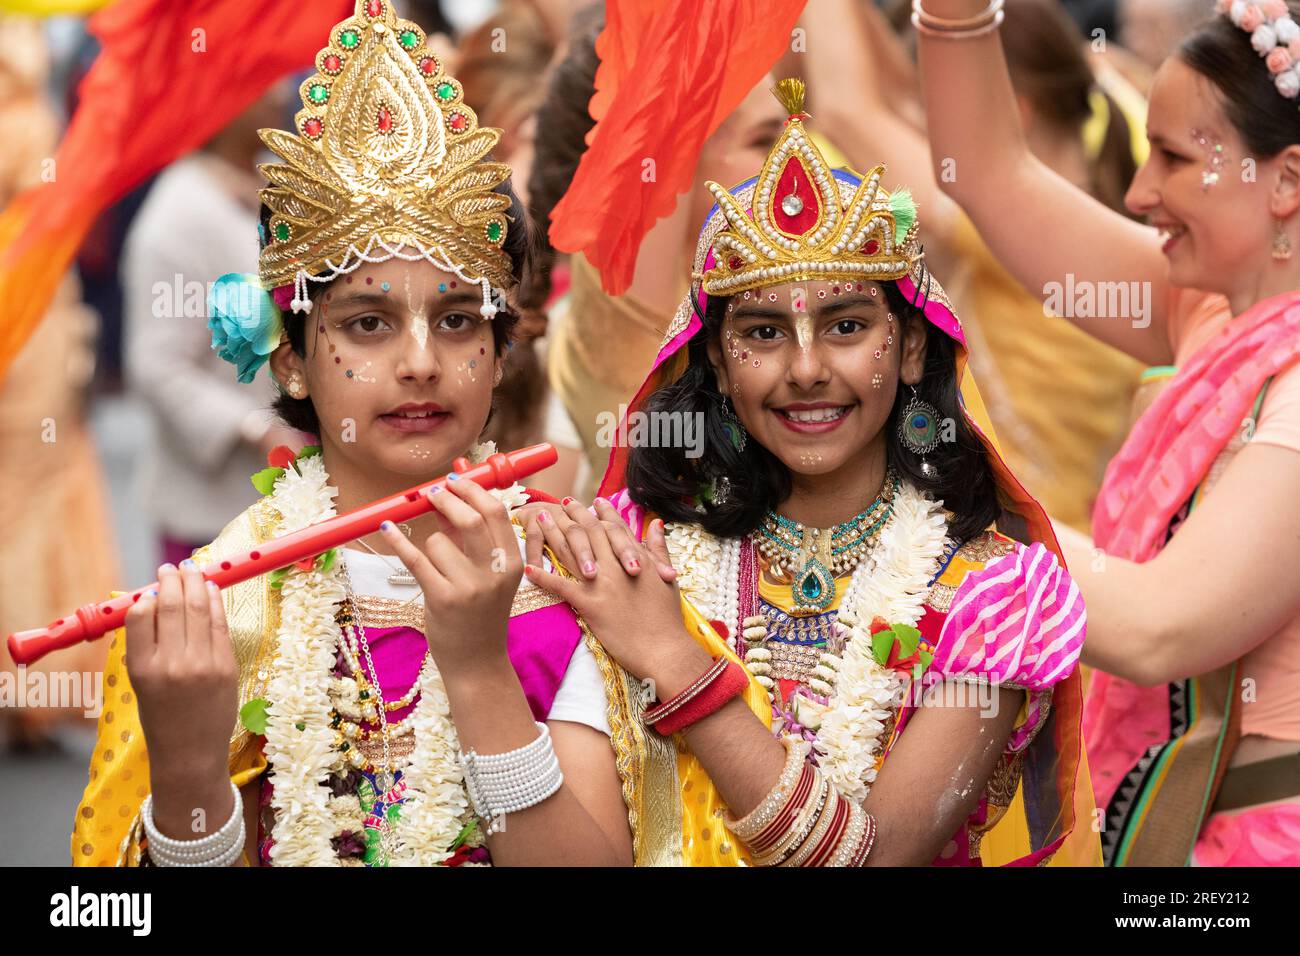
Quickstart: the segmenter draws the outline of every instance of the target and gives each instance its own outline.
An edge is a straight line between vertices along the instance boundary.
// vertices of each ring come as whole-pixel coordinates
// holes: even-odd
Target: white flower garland
[[[842,795],[861,801],[875,781],[884,728],[901,703],[907,678],[875,661],[869,628],[873,618],[880,617],[890,624],[916,625],[924,611],[924,604],[943,552],[948,529],[942,506],[904,480],[895,498],[891,517],[882,530],[878,545],[855,570],[849,587],[842,599],[836,625],[846,640],[842,657],[824,654],[815,672],[816,689],[832,699],[820,716],[811,701],[801,700],[800,722],[817,732],[816,749],[820,768]],[[668,549],[679,574],[679,587],[707,619],[721,619],[733,609],[739,592],[739,561],[728,556],[739,547],[739,539],[722,541],[695,525],[670,525],[666,530]],[[746,656],[746,664],[763,686],[771,688],[769,651],[756,647]],[[741,638],[730,619],[725,621],[738,644]],[[746,620],[745,637],[752,630]]]
[[[885,724],[901,703],[907,677],[876,662],[869,627],[876,616],[891,624],[916,625],[924,611],[924,603],[942,556],[948,529],[941,503],[933,501],[905,481],[895,498],[893,515],[882,530],[878,546],[855,570],[836,622],[846,640],[841,660],[825,654],[822,662],[835,672],[833,699],[818,728],[815,746],[823,773],[842,795],[858,801],[865,799],[875,778]]]
[[[270,855],[276,866],[344,866],[331,845],[331,838],[347,830],[359,834],[364,830],[357,796],[330,797],[327,781],[330,774],[345,769],[330,724],[331,700],[329,691],[340,635],[336,615],[345,593],[337,561],[328,571],[289,568],[282,581],[275,658],[267,691],[270,700],[265,737],[275,814]],[[413,715],[415,745],[403,774],[404,798],[389,859],[391,865],[435,866],[453,855],[450,848],[460,833],[469,804],[457,755],[458,741],[443,681],[435,666],[424,669],[419,700]],[[334,516],[337,488],[330,486],[320,455],[299,459],[276,482],[270,502],[280,516],[276,537]],[[519,484],[492,493],[510,509],[528,500]],[[469,458],[477,464],[496,450],[491,442],[471,448]]]

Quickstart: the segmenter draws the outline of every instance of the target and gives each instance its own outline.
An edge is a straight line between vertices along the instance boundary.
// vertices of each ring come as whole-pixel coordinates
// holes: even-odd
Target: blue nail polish
[[[388,531],[393,528],[393,524],[390,520],[386,520],[381,523],[380,528],[383,530]]]
[[[176,570],[176,566],[169,562],[168,562],[161,565],[159,569],[160,572],[165,571],[171,571]]]
[[[218,586],[215,582],[211,580],[207,580],[205,583],[209,590],[214,592],[218,590]]]
[[[444,490],[443,486],[434,484],[429,490],[428,494],[432,495]]]
[[[159,592],[155,589],[151,589],[147,592],[147,596],[151,598],[157,598]]]
[[[189,569],[197,566],[191,558],[187,558],[182,561],[180,566],[183,568]]]
[[[448,480],[458,480],[461,476],[457,473],[453,471],[448,476]]]

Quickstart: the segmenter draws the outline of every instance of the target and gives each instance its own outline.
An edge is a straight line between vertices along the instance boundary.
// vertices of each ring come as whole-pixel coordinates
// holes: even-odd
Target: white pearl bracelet
[[[538,722],[539,738],[525,746],[503,754],[479,755],[472,750],[460,753],[459,758],[465,777],[466,787],[477,816],[488,823],[488,835],[503,831],[506,814],[519,812],[544,801],[557,792],[564,780],[546,725]]]
[[[152,793],[146,797],[141,809],[141,818],[149,842],[148,851],[151,859],[157,866],[228,866],[242,853],[246,835],[242,799],[237,787],[231,782],[234,805],[230,818],[217,830],[210,834],[193,840],[177,840],[163,835],[155,825],[152,812]]]

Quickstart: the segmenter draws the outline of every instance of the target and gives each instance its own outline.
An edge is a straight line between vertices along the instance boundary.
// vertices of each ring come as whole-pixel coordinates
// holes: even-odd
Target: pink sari
[[[1145,412],[1108,468],[1094,512],[1095,545],[1124,560],[1146,562],[1167,544],[1171,521],[1190,499],[1246,416],[1267,380],[1300,358],[1300,293],[1294,292],[1266,299],[1228,322],[1218,336],[1199,350]],[[1211,712],[1217,702],[1232,710],[1231,692],[1216,702],[1214,690],[1197,682],[1214,675],[1147,689],[1115,676],[1096,671],[1090,686],[1082,720],[1097,804],[1108,809],[1103,834],[1108,863],[1187,862],[1190,848],[1227,765],[1232,742],[1231,717],[1225,718],[1223,732],[1216,729]],[[1173,765],[1197,734],[1202,735],[1207,762],[1198,781],[1189,780],[1187,761]],[[1170,802],[1161,796],[1182,787],[1185,791]],[[1143,851],[1134,853],[1145,835],[1149,842]]]

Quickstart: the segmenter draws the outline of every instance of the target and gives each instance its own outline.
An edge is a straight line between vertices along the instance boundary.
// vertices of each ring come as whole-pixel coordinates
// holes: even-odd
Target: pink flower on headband
[[[1269,20],[1275,20],[1289,15],[1289,10],[1285,0],[1263,0],[1261,7],[1263,12]]]
[[[1250,3],[1243,14],[1240,25],[1243,30],[1253,33],[1258,27],[1264,24],[1265,20],[1263,11],[1256,5]]]
[[[1294,61],[1300,61],[1300,39],[1291,41],[1291,42],[1287,48]]]
[[[1267,66],[1271,73],[1276,75],[1285,71],[1292,65],[1293,61],[1292,55],[1286,48],[1280,47],[1275,47],[1268,55],[1266,59]]]
[[[288,311],[292,300],[294,296],[294,286],[291,284],[286,284],[272,289],[272,297],[277,307],[283,312]]]

